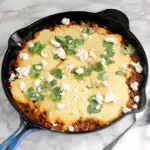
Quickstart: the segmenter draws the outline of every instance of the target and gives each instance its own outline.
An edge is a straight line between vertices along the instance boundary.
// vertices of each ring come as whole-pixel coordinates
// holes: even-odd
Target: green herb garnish
[[[83,74],[80,74],[76,73],[76,69],[78,68],[76,68],[71,72],[73,73],[76,80],[81,80],[86,76],[90,76],[92,72],[92,68],[84,68],[83,66],[84,71]]]
[[[76,39],[72,42],[74,43],[76,48],[79,47],[79,46],[84,44],[84,39],[80,38],[82,39]]]
[[[53,57],[54,60],[58,60],[59,58],[60,57],[56,54],[54,54]]]
[[[41,85],[37,87],[36,86],[36,91],[40,92],[38,93],[43,93],[48,92],[49,89]]]
[[[102,64],[100,63],[102,62],[100,62],[96,63],[93,67],[92,65],[92,70],[99,72],[104,70],[102,69],[104,69]]]
[[[84,68],[84,71],[83,76],[90,76],[92,72],[92,68]]]
[[[79,75],[75,73],[74,76],[76,80],[82,80],[83,79],[83,75]]]
[[[92,34],[93,33],[93,29],[90,27],[84,27],[81,32],[83,33]]]
[[[98,109],[97,107],[99,104],[96,100],[96,96],[91,96],[89,99],[89,104],[87,108],[87,111],[89,114],[98,113],[101,111],[101,105]]]
[[[60,87],[54,87],[56,88],[52,89],[52,96],[51,94],[53,101],[60,101],[62,96],[61,95],[62,91]]]
[[[73,73],[76,80],[82,80],[83,78],[84,71],[82,74],[79,74],[76,72],[77,68],[75,68],[70,72]]]
[[[33,47],[29,48],[29,51],[33,53],[39,53],[40,54],[43,49],[45,46],[45,45],[39,42],[35,42]]]
[[[55,36],[55,40],[60,43],[63,48],[66,52],[66,53],[70,55],[74,55],[75,53],[75,48],[79,47],[79,46],[84,44],[84,39],[80,38],[82,39],[74,39],[70,36]]]
[[[102,64],[100,63],[102,62],[99,62],[94,65],[88,68],[82,67],[84,70],[83,74],[78,74],[76,71],[77,68],[75,68],[72,72],[74,75],[75,79],[80,80],[81,80],[86,76],[90,76],[93,70],[94,71],[99,72],[104,70],[102,69],[104,69]]]
[[[55,36],[55,40],[61,44],[63,45],[65,44],[72,43],[69,41],[73,41],[73,38],[70,36]]]
[[[62,70],[58,68],[55,68],[51,70],[51,74],[57,78],[62,79],[63,75],[63,74]]]
[[[42,72],[42,65],[40,64],[33,64],[30,70],[30,74],[32,77],[33,78],[38,78],[40,75],[41,70]]]
[[[114,59],[113,61],[112,58],[104,55],[101,55],[101,58],[105,58],[106,62],[106,66],[107,65],[114,63]]]
[[[106,57],[113,57],[115,54],[113,47],[114,44],[112,42],[108,42],[104,41],[103,45],[104,43],[104,47],[106,52]]]
[[[117,71],[116,70],[116,75],[123,76],[124,76],[124,72],[121,70]]]
[[[34,90],[31,86],[31,88],[28,88],[27,93],[28,98],[30,98],[32,95]]]
[[[115,54],[113,47],[114,44],[111,42],[109,42],[103,41],[104,48],[106,53],[105,55],[101,55],[101,58],[105,58],[106,62],[106,66],[107,65],[114,63],[114,60],[113,62],[112,58]]]
[[[39,101],[44,100],[44,95],[42,95],[33,91],[35,90],[31,87],[32,88],[28,88],[27,92],[27,96],[29,100],[34,101]]]
[[[102,80],[103,81],[107,80],[108,78],[108,73],[107,72],[103,72],[98,75],[98,79]]]
[[[126,55],[127,54],[131,54],[135,53],[135,51],[132,45],[129,44],[127,47],[126,45],[124,49],[120,49],[120,51],[121,53]]]
[[[53,79],[55,80],[49,81],[51,82],[45,81],[46,85],[53,87],[54,86],[57,84],[57,80]]]

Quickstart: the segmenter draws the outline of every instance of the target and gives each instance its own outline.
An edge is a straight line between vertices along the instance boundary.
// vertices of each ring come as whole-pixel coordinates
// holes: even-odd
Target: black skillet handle
[[[107,18],[110,18],[120,23],[121,24],[125,27],[129,29],[130,29],[129,26],[129,20],[127,16],[122,12],[118,10],[114,9],[107,9],[99,12],[97,12],[98,14],[107,16]]]
[[[11,135],[3,142],[0,144],[0,150],[16,150],[18,145],[25,136],[35,131],[39,130],[40,129],[30,127],[24,120],[24,119],[21,118],[21,120],[19,128]]]

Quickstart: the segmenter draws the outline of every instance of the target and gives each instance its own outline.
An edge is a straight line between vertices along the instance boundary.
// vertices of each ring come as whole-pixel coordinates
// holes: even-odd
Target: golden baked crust
[[[122,108],[126,106],[130,109],[135,104],[134,97],[138,95],[139,89],[135,92],[130,86],[134,81],[138,82],[139,86],[142,81],[142,75],[136,72],[135,68],[129,64],[133,61],[139,63],[139,59],[136,54],[122,54],[119,50],[125,47],[122,36],[118,34],[111,33],[110,31],[95,24],[92,25],[93,33],[88,34],[85,39],[81,29],[90,25],[83,23],[79,25],[73,23],[69,25],[59,25],[54,28],[45,29],[36,33],[34,39],[30,40],[23,44],[22,48],[19,52],[16,60],[15,67],[22,67],[30,65],[39,64],[44,60],[47,64],[43,66],[40,75],[37,79],[31,77],[30,73],[26,76],[20,77],[10,81],[10,87],[11,93],[17,105],[21,108],[23,112],[38,124],[48,128],[56,130],[76,132],[93,130],[100,126],[104,126],[112,122],[123,115]],[[114,39],[113,48],[115,50],[115,54],[110,58],[115,62],[111,64],[103,66],[103,71],[98,72],[96,71],[92,71],[91,75],[85,76],[82,80],[78,81],[74,76],[73,71],[69,68],[70,64],[77,68],[81,67],[90,68],[103,59],[99,56],[106,54],[103,42],[106,37],[109,37],[108,41]],[[44,100],[36,101],[28,100],[27,91],[30,87],[36,88],[34,83],[39,79],[41,84],[43,84],[53,68],[60,68],[65,76],[61,80],[53,76],[56,81],[57,79],[57,85],[50,87],[48,92],[44,96]],[[54,36],[70,36],[74,39],[79,39],[84,37],[84,44],[77,47],[74,55],[70,55],[66,54],[65,60],[60,58],[55,61],[53,50],[58,49],[50,41],[56,37]],[[89,113],[87,109],[90,104],[89,98],[97,93],[102,95],[103,99],[99,107],[100,111],[95,113]],[[70,90],[61,89],[63,93],[62,97],[60,101],[54,101],[51,96],[54,87],[61,87],[63,83],[69,85]],[[47,54],[47,58],[38,53],[31,53],[29,46],[37,41],[45,45],[43,51]],[[77,50],[83,48],[88,54],[88,60],[81,60],[81,56],[77,56]],[[104,85],[104,81],[97,78],[100,73],[106,71],[109,78],[107,78],[108,86]],[[117,75],[116,72],[120,69],[122,72],[121,66],[124,64],[128,66],[125,70],[123,75]],[[106,94],[111,90],[113,94],[109,102],[106,99]],[[19,54],[24,53],[28,54],[28,59],[23,59]],[[91,51],[93,52],[95,56],[90,55]],[[26,85],[21,88],[22,82]],[[18,74],[14,70],[14,74]]]

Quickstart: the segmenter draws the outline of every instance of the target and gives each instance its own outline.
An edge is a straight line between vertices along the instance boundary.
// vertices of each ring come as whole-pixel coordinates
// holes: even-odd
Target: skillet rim
[[[30,127],[36,127],[44,129],[47,129],[55,132],[64,133],[70,133],[74,134],[79,133],[87,133],[95,131],[98,131],[108,127],[114,124],[122,119],[126,116],[130,114],[134,114],[139,112],[143,110],[145,108],[146,104],[146,85],[148,77],[148,63],[145,51],[140,42],[132,32],[126,27],[121,23],[111,18],[106,15],[100,13],[102,12],[95,13],[86,11],[66,11],[68,12],[63,12],[50,15],[46,17],[42,18],[27,26],[16,31],[10,35],[8,42],[8,47],[3,58],[1,72],[1,77],[3,89],[6,96],[13,106],[17,111],[21,117],[25,120]],[[145,104],[141,108],[123,115],[112,122],[106,125],[101,127],[101,126],[95,129],[87,131],[73,132],[66,132],[54,130],[50,129],[50,128],[39,125],[33,120],[29,117],[17,106],[15,102],[10,95],[8,91],[8,87],[5,86],[6,82],[4,79],[4,71],[5,67],[4,67],[7,62],[6,59],[9,54],[10,56],[10,49],[12,45],[11,40],[12,36],[20,31],[22,31],[28,29],[29,32],[30,30],[30,29],[38,24],[38,23],[43,22],[47,19],[53,17],[57,18],[57,15],[72,15],[75,13],[81,13],[85,15],[93,15],[98,18],[99,17],[101,17],[113,23],[118,24],[131,35],[132,35],[134,39],[138,44],[140,47],[140,49],[144,55],[145,59],[146,69],[146,75],[144,79],[144,83],[142,86],[142,92],[145,102]],[[33,33],[35,33],[34,31]]]

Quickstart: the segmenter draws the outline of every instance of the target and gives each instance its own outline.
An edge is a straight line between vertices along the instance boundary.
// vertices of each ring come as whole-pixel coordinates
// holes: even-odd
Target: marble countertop
[[[1,64],[5,52],[7,48],[7,44],[9,36],[16,30],[26,26],[43,17],[59,12],[67,11],[72,10],[83,10],[87,11],[96,12],[108,8],[115,8],[120,10],[124,12],[128,15],[130,22],[130,26],[131,30],[140,40],[146,52],[148,58],[150,58],[150,31],[149,27],[150,21],[150,0],[122,0],[118,1],[114,0],[56,0],[23,0],[25,1],[17,0],[0,0],[0,62]],[[89,134],[75,135],[66,135],[44,131],[39,131],[32,134],[28,136],[22,141],[17,150],[30,150],[34,149],[39,150],[102,150],[105,145],[109,143],[123,131],[127,125],[124,121],[116,127],[115,126],[100,132],[94,132]],[[137,115],[138,122],[119,142],[113,150],[150,150],[150,112],[147,110],[150,110],[150,105],[147,105],[147,108],[142,112]],[[2,85],[0,83],[0,142],[7,138],[18,127],[19,123],[19,115],[9,103],[2,89]],[[148,83],[146,91],[148,100],[150,97],[150,80]]]

